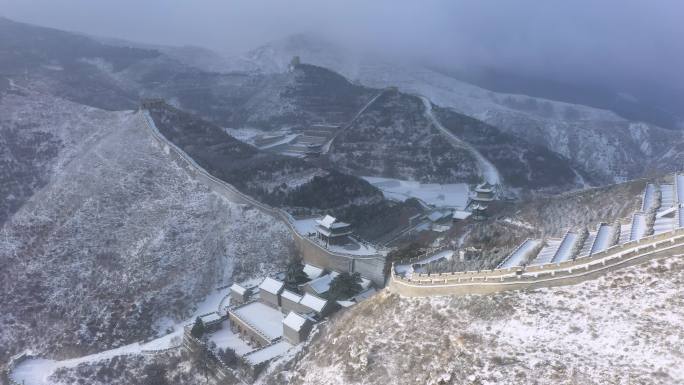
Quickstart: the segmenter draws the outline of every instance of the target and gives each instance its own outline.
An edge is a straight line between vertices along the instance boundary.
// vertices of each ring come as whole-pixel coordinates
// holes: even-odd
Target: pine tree
[[[308,281],[308,277],[304,270],[304,266],[300,259],[292,259],[288,265],[285,278],[285,283],[286,287],[290,290],[296,290],[298,284]]]
[[[200,338],[204,335],[205,331],[205,327],[203,322],[200,317],[197,317],[191,330],[191,335],[196,338]]]
[[[361,284],[361,278],[359,273],[350,274],[345,272],[340,274],[332,280],[328,294],[328,298],[334,301],[342,299],[347,299],[357,294],[362,290]]]

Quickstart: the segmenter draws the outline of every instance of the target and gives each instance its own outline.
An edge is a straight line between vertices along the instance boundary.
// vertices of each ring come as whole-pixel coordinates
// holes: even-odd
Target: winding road
[[[500,185],[502,180],[501,176],[495,166],[488,160],[476,149],[473,146],[459,138],[449,130],[445,128],[433,113],[432,104],[429,99],[423,96],[420,96],[425,107],[425,112],[426,116],[433,124],[447,139],[453,147],[465,149],[470,152],[478,164],[480,174],[490,185]]]

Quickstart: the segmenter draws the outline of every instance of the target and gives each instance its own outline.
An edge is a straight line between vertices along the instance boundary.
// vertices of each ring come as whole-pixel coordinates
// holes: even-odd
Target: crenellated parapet
[[[576,284],[587,280],[596,278],[609,272],[647,261],[677,255],[684,255],[684,228],[679,228],[670,232],[649,236],[641,239],[613,246],[589,256],[557,263],[529,266],[517,266],[509,268],[480,271],[431,274],[415,274],[408,278],[397,275],[392,267],[389,286],[389,290],[401,295],[413,297],[417,296],[485,294],[511,290],[523,290]]]

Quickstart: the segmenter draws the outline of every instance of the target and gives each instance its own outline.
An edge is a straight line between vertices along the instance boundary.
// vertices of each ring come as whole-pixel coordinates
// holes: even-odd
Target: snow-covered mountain
[[[283,72],[293,56],[299,56],[303,62],[315,64],[332,69],[361,84],[372,87],[396,86],[402,91],[426,96],[434,103],[488,123],[508,133],[543,146],[571,160],[576,169],[588,176],[590,182],[601,184],[637,177],[651,172],[655,169],[667,171],[680,167],[666,155],[673,149],[673,144],[682,142],[682,133],[639,122],[629,121],[608,110],[521,95],[500,93],[481,88],[445,74],[414,63],[386,59],[370,53],[361,53],[352,48],[342,46],[306,35],[297,35],[264,46],[247,53],[242,59],[253,63],[255,69],[265,72]]]
[[[195,304],[217,286],[279,270],[293,252],[290,233],[282,223],[248,206],[236,204],[195,181],[151,136],[142,113],[133,111],[141,98],[162,97],[170,104],[148,101],[150,115],[160,132],[213,175],[260,200],[298,214],[332,212],[368,238],[390,234],[423,210],[417,202],[387,202],[379,190],[359,176],[380,176],[435,182],[476,182],[481,177],[523,190],[564,190],[579,186],[583,180],[598,184],[682,167],[684,143],[681,133],[626,120],[609,111],[519,95],[497,94],[426,68],[354,53],[327,43],[300,37],[262,47],[242,59],[226,62],[204,50],[137,46],[0,20],[0,314],[0,365],[25,348],[51,359],[74,357],[143,340],[193,313]],[[331,318],[298,353],[285,358],[259,378],[264,384],[338,384],[557,383],[684,383],[681,367],[683,262],[676,257],[617,272],[596,281],[570,287],[457,298],[405,299],[384,292]],[[587,226],[632,212],[644,181],[526,203],[497,202],[498,215],[467,228],[456,226],[440,240],[498,250],[489,262],[499,259],[522,238],[542,233],[557,235],[569,225]],[[97,383],[136,383],[151,364],[166,365],[180,383],[202,378],[187,355],[171,352],[165,355],[116,358],[111,350],[103,361],[85,360],[82,366],[64,366],[56,377],[69,384],[97,377]],[[315,135],[314,126],[332,130],[318,157],[305,159],[244,143],[230,133],[250,130],[263,140]],[[288,65],[295,54],[308,64]]]
[[[262,383],[319,384],[427,384],[597,384],[616,383],[679,384],[684,382],[681,342],[684,338],[684,299],[681,295],[684,278],[684,262],[679,256],[613,272],[597,280],[567,287],[479,296],[416,298],[404,298],[384,292],[339,316],[314,338],[299,360],[272,370],[273,377]]]
[[[0,362],[6,362],[9,356],[25,349],[58,358],[79,355],[147,338],[156,333],[155,326],[162,318],[185,319],[192,311],[194,305],[216,286],[281,268],[291,249],[291,236],[285,225],[255,210],[229,202],[196,182],[182,169],[174,164],[146,130],[140,115],[131,111],[109,112],[81,105],[45,94],[11,87],[0,95],[0,149],[3,201],[9,209],[0,231],[0,309],[0,322],[5,326],[0,333]]]
[[[432,115],[433,101],[423,102],[416,95],[359,85],[326,68],[304,64],[277,73],[251,72],[224,73],[207,71],[170,56],[159,50],[107,44],[87,37],[0,20],[0,27],[10,31],[8,35],[22,44],[7,47],[8,61],[0,64],[7,74],[29,68],[31,76],[26,79],[13,75],[27,85],[77,102],[108,109],[132,108],[140,98],[163,97],[175,106],[227,129],[238,130],[256,130],[269,135],[275,130],[280,135],[310,137],[313,125],[320,124],[335,126],[330,136],[335,138],[322,160],[325,166],[358,176],[392,177],[442,183],[461,182],[476,182],[484,175],[481,164],[494,165],[506,186],[525,189],[563,189],[577,187],[580,179],[566,159],[526,139],[509,135],[492,126],[465,117],[452,109],[442,109]],[[37,47],[41,55],[35,56],[25,47]],[[458,131],[465,137],[453,139]],[[72,47],[65,51],[54,47]]]

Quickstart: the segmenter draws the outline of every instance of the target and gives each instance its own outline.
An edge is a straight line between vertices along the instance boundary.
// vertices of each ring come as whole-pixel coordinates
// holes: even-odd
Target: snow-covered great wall
[[[568,231],[563,239],[534,240],[528,238],[495,269],[491,270],[428,274],[399,274],[392,267],[389,289],[396,293],[407,296],[485,294],[510,290],[520,290],[576,284],[624,267],[655,259],[679,255],[684,255],[684,221],[682,217],[684,194],[684,176],[674,174],[674,184],[648,185],[644,192],[641,210],[634,213],[631,223],[610,225],[603,223],[598,226],[597,231],[580,235],[575,231]]]
[[[385,283],[385,269],[386,257],[380,254],[362,255],[354,255],[341,253],[330,250],[314,242],[298,232],[294,224],[294,218],[285,211],[270,206],[258,201],[247,195],[242,193],[230,184],[215,177],[209,173],[181,149],[165,137],[157,128],[154,121],[143,103],[143,108],[138,113],[145,126],[167,154],[181,167],[189,173],[193,178],[209,187],[214,191],[232,202],[250,205],[271,216],[285,223],[291,232],[298,250],[306,262],[311,263],[319,267],[339,271],[359,272],[362,276],[371,280],[376,285],[382,287]]]
[[[592,256],[559,263],[475,272],[462,272],[418,275],[407,278],[396,275],[393,268],[389,286],[390,291],[406,296],[485,294],[510,290],[520,290],[576,284],[587,280],[596,278],[608,272],[647,261],[677,255],[684,255],[684,229],[680,228],[671,232],[650,236],[637,241],[614,246]]]

